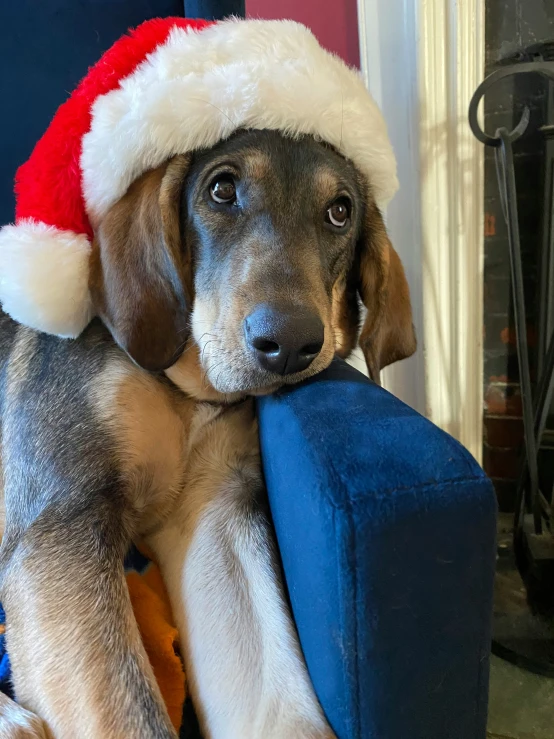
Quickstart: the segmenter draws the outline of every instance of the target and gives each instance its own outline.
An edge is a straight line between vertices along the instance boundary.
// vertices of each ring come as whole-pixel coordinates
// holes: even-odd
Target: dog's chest
[[[131,507],[140,527],[154,525],[165,516],[173,501],[183,487],[190,445],[189,441],[198,403],[175,390],[163,382],[126,361],[117,361],[107,365],[105,369],[93,382],[90,395],[93,410],[98,421],[113,441],[113,450]]]
[[[169,515],[181,496],[190,493],[191,477],[196,479],[200,467],[205,473],[242,465],[240,459],[253,454],[257,458],[257,434],[252,402],[241,403],[240,407],[226,411],[223,406],[195,399],[171,384],[143,371],[127,360],[119,358],[109,363],[93,381],[89,398],[95,415],[102,429],[113,441],[113,451],[139,535],[149,534]]]

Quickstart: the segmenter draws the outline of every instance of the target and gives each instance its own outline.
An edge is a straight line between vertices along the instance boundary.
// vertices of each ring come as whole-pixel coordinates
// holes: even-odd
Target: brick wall
[[[521,395],[516,351],[507,232],[499,200],[493,151],[488,147],[485,152],[485,235],[484,352],[484,467],[495,483],[501,509],[512,510],[523,434],[521,415]],[[515,144],[515,162],[526,299],[531,369],[534,378],[537,319],[538,274],[541,234],[541,219],[543,192],[543,163],[544,146],[542,134],[537,130],[544,120],[545,84],[540,77],[526,76],[500,83],[488,94],[485,103],[485,130],[492,132],[500,126],[513,127],[520,117],[523,105],[527,104],[531,111],[530,132]],[[554,39],[554,0],[486,0],[486,74],[492,72],[500,61],[537,42]]]

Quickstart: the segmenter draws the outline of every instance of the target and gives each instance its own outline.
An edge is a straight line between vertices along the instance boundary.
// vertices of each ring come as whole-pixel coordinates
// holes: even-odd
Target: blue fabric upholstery
[[[495,542],[496,501],[491,485],[469,453],[452,438],[346,364],[337,360],[328,370],[301,387],[259,401],[260,434],[267,487],[293,613],[316,692],[339,739],[485,739]]]

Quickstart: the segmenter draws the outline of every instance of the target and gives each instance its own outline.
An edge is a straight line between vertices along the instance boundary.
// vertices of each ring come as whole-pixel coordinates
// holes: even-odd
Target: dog
[[[389,243],[382,217],[359,170],[330,146],[307,136],[288,138],[278,131],[242,130],[208,150],[176,156],[138,178],[97,227],[92,252],[90,287],[97,316],[77,340],[65,340],[18,325],[4,313],[0,319],[2,474],[0,597],[6,611],[8,644],[18,705],[3,696],[0,701],[1,737],[112,738],[169,738],[175,735],[138,633],[124,579],[123,558],[131,542],[145,542],[161,568],[179,631],[188,683],[204,737],[213,739],[330,739],[334,736],[315,697],[287,606],[265,500],[253,398],[320,373],[336,354],[346,358],[360,341],[371,377],[378,382],[380,368],[416,351],[408,287],[399,257]],[[366,309],[360,333],[360,298]]]

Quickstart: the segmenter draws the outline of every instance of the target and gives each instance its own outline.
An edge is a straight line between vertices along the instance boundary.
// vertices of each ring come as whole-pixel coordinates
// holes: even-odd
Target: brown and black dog
[[[0,737],[141,738],[175,736],[139,636],[124,580],[123,559],[131,541],[145,540],[160,564],[179,629],[187,676],[204,735],[210,739],[321,739],[333,736],[314,695],[282,591],[272,536],[265,512],[256,423],[251,397],[309,377],[327,367],[335,353],[346,357],[358,342],[359,296],[368,310],[359,339],[373,378],[382,366],[411,354],[415,348],[407,283],[398,257],[390,245],[378,208],[367,200],[368,186],[354,167],[331,148],[308,137],[292,140],[270,131],[242,131],[210,150],[176,157],[137,180],[101,223],[94,242],[91,288],[98,317],[78,340],[63,340],[21,327],[3,314],[0,325],[2,469],[3,493],[0,597],[7,613],[7,640],[19,705],[0,699]]]

